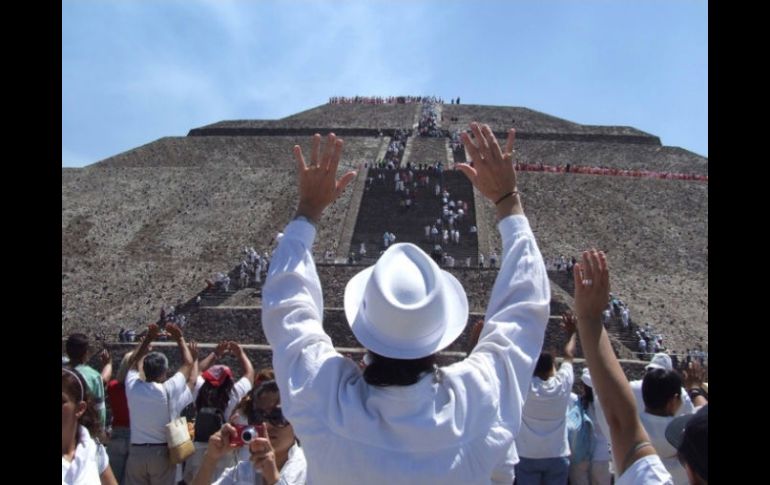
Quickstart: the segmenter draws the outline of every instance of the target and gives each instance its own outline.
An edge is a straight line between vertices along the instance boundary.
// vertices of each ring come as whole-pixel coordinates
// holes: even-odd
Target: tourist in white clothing
[[[192,401],[192,395],[186,385],[193,368],[193,358],[180,330],[176,325],[169,323],[165,326],[170,336],[177,342],[182,360],[182,364],[177,372],[167,380],[168,360],[164,354],[157,352],[147,353],[149,346],[160,333],[159,327],[155,324],[149,324],[147,335],[131,358],[125,384],[130,419],[131,445],[126,465],[126,484],[131,485],[175,485],[177,466],[170,463],[165,426],[172,418],[176,418],[179,411]],[[137,363],[141,360],[146,380],[140,379]]]
[[[246,455],[234,466],[227,469],[218,477],[214,474],[215,465],[234,448],[231,444],[232,438],[236,436],[235,429],[231,424],[226,424],[221,430],[210,438],[203,464],[191,485],[252,485],[257,484],[304,485],[306,481],[307,463],[302,449],[291,425],[284,417],[281,409],[279,390],[274,380],[261,383],[252,393],[252,399],[247,403],[248,409],[245,413],[246,424],[255,426],[260,434],[254,441],[240,447],[239,451],[246,450]]]
[[[520,432],[516,439],[516,445],[520,460],[516,467],[516,478],[519,485],[538,485],[542,483],[549,485],[564,485],[568,478],[570,449],[567,439],[566,416],[574,379],[573,362],[576,343],[576,332],[575,321],[572,317],[564,319],[563,324],[568,337],[563,350],[564,358],[557,372],[554,357],[550,352],[542,352],[536,364],[523,409],[522,423]]]
[[[99,411],[93,396],[88,390],[85,378],[76,370],[62,366],[62,485],[84,485],[101,484],[117,485],[117,481],[109,465],[109,460],[104,446],[97,439],[104,436]]]
[[[542,344],[549,313],[550,287],[541,255],[519,199],[511,156],[514,134],[511,130],[503,153],[489,127],[471,123],[475,141],[466,133],[462,138],[474,164],[457,164],[481,194],[495,204],[500,234],[503,242],[502,263],[490,300],[478,344],[466,359],[441,369],[436,366],[436,353],[450,345],[466,328],[469,304],[461,284],[414,244],[395,244],[383,253],[376,264],[355,275],[347,285],[344,300],[345,313],[354,335],[368,351],[370,364],[363,371],[351,360],[336,352],[322,325],[323,299],[311,249],[323,211],[356,175],[349,171],[339,181],[335,179],[343,142],[331,134],[321,156],[319,134],[314,137],[309,166],[298,145],[294,149],[299,175],[299,204],[296,219],[286,227],[284,240],[277,247],[263,293],[262,326],[273,351],[273,367],[282,398],[283,411],[295,429],[307,457],[309,482],[321,484],[466,484],[513,483],[516,454],[514,440],[520,428],[523,403]]]
[[[643,381],[642,388],[645,410],[640,415],[641,421],[652,443],[666,468],[672,476],[675,485],[688,485],[689,481],[685,469],[679,461],[676,448],[665,438],[666,427],[673,421],[676,411],[681,407],[682,381],[676,371],[658,368],[647,371]]]

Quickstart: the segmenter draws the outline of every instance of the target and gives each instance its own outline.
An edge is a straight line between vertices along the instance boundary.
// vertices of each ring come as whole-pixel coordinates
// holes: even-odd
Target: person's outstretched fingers
[[[508,135],[506,143],[504,156],[511,155],[512,157],[513,143],[514,145],[515,135],[515,129],[511,128],[508,133]]]
[[[591,286],[592,282],[593,274],[593,270],[590,259],[590,251],[584,251],[582,255],[583,259],[583,264],[580,266],[583,271],[583,278],[582,285],[588,287],[586,286]]]
[[[604,286],[609,287],[609,273],[608,266],[605,253],[603,251],[599,251],[598,255],[600,276],[600,283]]]
[[[314,165],[318,165],[319,161],[321,141],[321,134],[317,133],[313,135],[311,145],[311,163]]]
[[[502,153],[497,140],[494,134],[488,125],[484,124],[482,128],[482,133],[489,148],[490,154],[493,160],[498,161],[502,160]]]
[[[330,133],[327,137],[327,141],[323,148],[322,156],[319,162],[319,167],[324,167],[328,166],[329,161],[333,153],[336,136],[334,133]]]
[[[473,161],[478,163],[481,157],[478,147],[471,138],[467,132],[461,133],[461,138],[465,147]]]
[[[489,147],[481,131],[481,127],[476,123],[471,123],[471,129],[477,142],[479,147],[480,159],[479,161],[486,162],[490,157]]]
[[[301,148],[298,144],[293,147],[293,154],[295,159],[297,163],[297,171],[298,175],[307,170],[307,168],[302,152]]]
[[[334,144],[334,150],[327,169],[335,176],[337,171],[338,166],[341,156],[343,145],[344,144],[343,140],[338,138]]]

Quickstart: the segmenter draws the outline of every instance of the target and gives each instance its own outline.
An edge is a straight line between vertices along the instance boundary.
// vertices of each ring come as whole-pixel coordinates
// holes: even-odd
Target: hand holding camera
[[[258,436],[249,443],[249,450],[251,454],[250,459],[256,469],[260,470],[263,477],[266,483],[277,483],[280,477],[280,473],[277,466],[275,452],[267,434],[266,426],[263,424],[257,426]]]

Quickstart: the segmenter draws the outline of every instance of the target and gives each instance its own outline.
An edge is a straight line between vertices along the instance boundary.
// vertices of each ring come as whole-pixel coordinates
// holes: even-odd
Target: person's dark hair
[[[253,423],[257,422],[256,409],[256,404],[258,399],[263,393],[270,392],[278,394],[280,399],[280,392],[276,382],[273,380],[269,380],[261,383],[256,387],[252,389],[252,391],[244,397],[238,407],[239,407],[241,411],[246,417],[249,423]]]
[[[101,441],[105,438],[100,416],[93,394],[90,391],[82,374],[75,369],[67,368],[62,370],[62,391],[68,395],[75,403],[79,403],[81,400],[86,402],[86,409],[83,415],[78,419],[78,423],[86,428],[92,437]]]
[[[554,355],[550,352],[541,352],[535,367],[533,374],[534,375],[542,378],[547,375],[553,369],[554,365]]]
[[[581,399],[581,404],[584,409],[588,409],[589,405],[594,402],[594,394],[592,388],[589,386],[584,384],[583,389],[584,389],[583,394],[580,399]]]
[[[646,408],[655,411],[662,411],[671,398],[678,394],[681,394],[682,380],[676,371],[663,369],[649,369],[644,377],[642,384],[642,395]]]
[[[163,353],[157,352],[150,352],[145,357],[143,361],[143,368],[146,379],[149,382],[154,382],[162,376],[164,372],[168,370],[168,358]]]
[[[436,363],[436,359],[435,354],[417,359],[396,359],[382,356],[371,351],[368,351],[371,361],[364,370],[363,375],[364,379],[368,384],[376,386],[408,386],[416,383],[423,373],[433,371]]]
[[[85,334],[79,333],[73,333],[68,338],[65,345],[66,352],[72,363],[73,362],[80,363],[84,361],[89,347],[89,339]]]
[[[196,409],[200,410],[205,407],[213,407],[223,412],[225,411],[230,397],[230,393],[234,386],[234,380],[227,375],[220,386],[215,387],[207,381],[202,385],[199,391],[198,396],[195,402]]]

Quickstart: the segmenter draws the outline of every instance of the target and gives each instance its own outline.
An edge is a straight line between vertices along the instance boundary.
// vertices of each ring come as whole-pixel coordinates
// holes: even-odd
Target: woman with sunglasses
[[[211,483],[216,485],[269,484],[292,485],[306,483],[306,463],[304,454],[294,433],[293,428],[283,415],[281,408],[279,391],[276,382],[271,380],[262,383],[243,400],[231,419],[220,431],[211,436],[203,462],[191,485],[207,485]],[[245,424],[256,426],[259,436],[241,447],[241,459],[238,464],[225,470],[219,478],[213,476],[215,465],[220,458],[237,446],[231,443],[239,436],[236,427]]]

